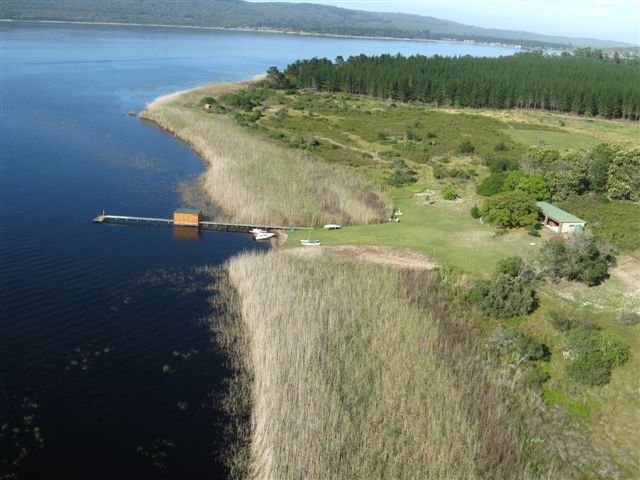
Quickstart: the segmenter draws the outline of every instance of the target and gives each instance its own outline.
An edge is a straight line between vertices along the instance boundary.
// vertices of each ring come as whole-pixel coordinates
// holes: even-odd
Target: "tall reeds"
[[[285,148],[259,136],[247,128],[238,125],[234,119],[224,115],[207,113],[198,106],[198,101],[205,96],[215,96],[234,87],[224,85],[219,87],[208,87],[165,98],[149,105],[141,117],[153,121],[193,147],[209,165],[203,183],[206,192],[229,220],[248,223],[302,226],[330,223],[373,223],[383,220],[391,212],[391,202],[380,186],[343,166],[331,166],[317,161],[303,151]]]
[[[212,320],[220,341],[232,351],[236,367],[244,381],[237,381],[234,396],[250,419],[244,438],[247,444],[245,474],[254,479],[279,478],[419,478],[423,479],[528,478],[524,439],[509,411],[504,389],[484,365],[468,328],[449,314],[450,305],[432,274],[331,257],[299,258],[276,252],[265,254],[245,254],[228,261],[218,301],[229,301],[227,311]]]

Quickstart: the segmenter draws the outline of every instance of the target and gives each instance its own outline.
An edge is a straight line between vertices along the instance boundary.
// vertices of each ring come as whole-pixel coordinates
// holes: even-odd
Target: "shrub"
[[[568,376],[575,381],[581,383],[594,386],[607,384],[610,380],[611,374],[611,369],[603,359],[598,355],[587,355],[578,358],[571,362],[567,370]]]
[[[534,364],[532,364],[525,369],[521,382],[523,386],[535,390],[541,389],[543,385],[546,381],[550,379],[549,373],[543,370]]]
[[[507,173],[504,179],[502,192],[517,190],[518,185],[522,178],[526,177],[526,174],[522,171],[518,170],[514,170]]]
[[[508,151],[509,149],[505,143],[503,142],[501,142],[496,145],[495,150],[499,152]]]
[[[500,193],[488,198],[482,205],[481,211],[487,222],[503,228],[512,228],[516,227],[534,225],[538,223],[539,210],[534,200],[523,192],[517,191]]]
[[[523,276],[531,281],[533,278],[533,273],[531,269],[521,257],[517,256],[511,256],[499,261],[496,267],[496,275],[504,274],[513,277]]]
[[[451,201],[455,200],[458,198],[458,194],[451,188],[447,187],[442,190],[442,196],[444,200]]]
[[[392,163],[392,170],[390,175],[386,178],[386,182],[391,185],[399,187],[408,184],[415,183],[417,180],[417,174],[414,170],[410,169],[402,159],[395,159]]]
[[[635,325],[640,323],[640,316],[638,313],[631,311],[619,311],[616,316],[616,322],[621,325]]]
[[[468,140],[464,140],[458,147],[458,153],[463,154],[470,154],[474,152],[475,150],[475,146]]]
[[[575,381],[590,385],[602,385],[608,383],[613,367],[621,365],[629,359],[629,347],[607,332],[581,327],[569,330],[565,335],[564,343],[567,351],[575,358],[568,367],[567,373]]]
[[[568,317],[562,313],[557,311],[553,311],[549,313],[547,318],[552,325],[560,332],[566,332],[570,330],[576,326],[576,321]]]
[[[553,280],[558,280],[562,278],[579,281],[592,286],[599,284],[608,277],[608,265],[615,260],[607,245],[598,243],[595,238],[587,234],[574,234],[572,242],[568,244],[556,241],[548,241],[544,246],[540,254],[539,261],[543,275]]]
[[[479,209],[478,205],[474,205],[470,210],[470,214],[472,218],[477,219],[481,217],[480,207]]]
[[[482,310],[487,314],[499,318],[509,318],[528,314],[535,310],[537,303],[535,292],[526,278],[520,277],[514,277],[504,274],[500,274],[488,281],[481,281],[477,286],[477,292]]]
[[[486,340],[486,345],[489,351],[497,355],[509,356],[514,361],[519,364],[528,361],[533,361],[543,359],[548,357],[548,348],[531,337],[522,334],[511,327],[499,325]]]
[[[495,195],[503,191],[503,186],[506,175],[503,173],[492,173],[476,186],[476,193],[486,196],[490,196]]]
[[[636,201],[640,200],[640,148],[627,149],[618,149],[611,159],[609,165],[607,183],[607,192],[611,198]]]
[[[517,159],[509,158],[493,158],[491,159],[487,159],[485,163],[489,167],[490,171],[496,173],[510,171],[519,169],[519,163]]]
[[[309,150],[314,148],[320,145],[320,141],[313,137],[296,135],[292,138],[291,142],[291,146],[305,150]]]
[[[538,201],[551,199],[551,194],[542,174],[534,174],[530,175],[526,175],[520,178],[515,188],[526,193],[531,197]]]
[[[527,227],[527,231],[529,235],[536,237],[540,237],[541,235],[539,229],[539,225],[535,224],[537,225],[530,225]]]

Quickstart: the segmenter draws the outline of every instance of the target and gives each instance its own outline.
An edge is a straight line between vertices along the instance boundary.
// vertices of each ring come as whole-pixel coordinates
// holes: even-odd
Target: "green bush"
[[[506,192],[516,190],[520,181],[526,176],[525,172],[518,170],[514,170],[507,173],[504,179],[502,192]]]
[[[444,200],[451,201],[458,199],[458,195],[452,188],[448,187],[447,187],[442,190],[442,197]]]
[[[487,314],[499,318],[508,318],[519,316],[526,315],[534,311],[537,306],[537,301],[534,290],[529,280],[521,276],[515,277],[504,274],[499,274],[491,280],[479,282],[476,287],[476,297],[480,299],[480,303],[481,309]]]
[[[502,192],[503,188],[504,182],[506,175],[505,173],[492,173],[476,186],[476,193],[485,196],[492,196]]]
[[[549,373],[543,370],[534,364],[531,364],[525,368],[521,381],[522,385],[533,390],[540,390],[546,381],[550,379]]]
[[[486,346],[489,351],[497,355],[508,356],[514,361],[518,363],[522,363],[526,361],[534,361],[548,358],[549,352],[548,348],[531,337],[523,334],[508,326],[500,325],[494,329],[486,341]]]
[[[549,241],[544,245],[539,258],[542,275],[555,281],[564,278],[579,281],[592,286],[598,285],[608,277],[608,265],[615,260],[607,246],[598,242],[595,238],[587,234],[574,234],[571,243],[566,244],[560,241]]]
[[[507,145],[503,142],[501,142],[496,145],[495,150],[499,152],[508,151],[509,149]]]
[[[547,317],[549,321],[558,331],[562,332],[566,332],[570,330],[576,326],[577,322],[564,314],[556,311],[551,311]]]
[[[612,368],[621,365],[629,359],[629,347],[607,332],[580,326],[569,330],[565,335],[564,344],[565,348],[570,354],[573,359],[570,364],[567,371],[569,377],[578,382],[590,385],[602,385],[607,383],[610,379]]]
[[[492,158],[486,160],[486,164],[489,168],[491,172],[496,173],[510,171],[519,169],[519,163],[517,159],[511,158]]]
[[[390,175],[386,177],[386,182],[390,185],[398,187],[417,182],[417,172],[409,168],[404,160],[400,159],[393,160]]]
[[[534,225],[538,223],[539,210],[534,200],[523,192],[517,191],[499,193],[487,199],[483,203],[481,210],[482,214],[487,222],[503,228],[512,228],[516,227]]]
[[[475,146],[468,140],[464,140],[458,147],[458,153],[463,154],[470,154],[474,152],[475,150]]]
[[[474,205],[470,210],[470,214],[472,218],[477,219],[481,217],[482,215],[478,206],[479,205]]]

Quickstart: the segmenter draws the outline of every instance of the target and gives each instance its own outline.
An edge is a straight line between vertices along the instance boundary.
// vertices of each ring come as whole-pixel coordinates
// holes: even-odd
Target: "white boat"
[[[258,228],[254,228],[250,230],[249,231],[249,232],[255,235],[256,234],[265,233],[269,233],[266,230]]]
[[[275,233],[267,232],[261,232],[259,233],[255,233],[254,236],[255,240],[265,240],[276,236],[276,234]]]
[[[339,229],[342,227],[338,224],[327,224],[322,227],[326,230],[332,230]]]
[[[402,216],[403,214],[399,209],[398,210],[394,212],[394,216]]]
[[[321,244],[320,240],[315,240],[310,239],[306,240],[300,240],[300,243],[304,246],[320,246]]]

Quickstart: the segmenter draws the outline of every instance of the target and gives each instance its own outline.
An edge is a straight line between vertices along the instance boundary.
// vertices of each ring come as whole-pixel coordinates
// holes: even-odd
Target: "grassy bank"
[[[238,88],[243,84],[224,84],[206,87],[162,98],[148,105],[141,117],[155,122],[193,147],[209,165],[202,184],[209,197],[228,219],[239,222],[302,226],[327,223],[358,224],[378,222],[388,214],[391,207],[389,199],[381,188],[362,176],[347,169],[314,162],[305,152],[284,148],[238,125],[234,119],[221,115],[209,115],[197,104],[204,96],[214,97]]]
[[[357,261],[325,257],[302,259],[276,252],[265,254],[246,254],[229,261],[227,275],[237,294],[237,316],[228,317],[219,334],[236,351],[237,359],[251,381],[234,394],[251,400],[251,418],[248,442],[250,450],[245,463],[250,478],[527,478],[531,453],[525,450],[526,439],[507,410],[506,393],[495,375],[485,368],[468,329],[455,318],[456,314],[433,275],[426,271],[399,269]]]

